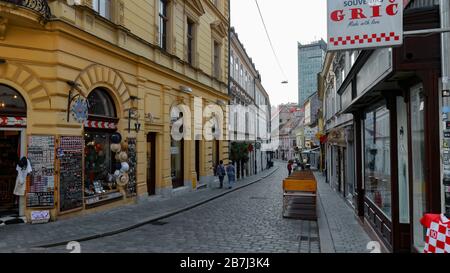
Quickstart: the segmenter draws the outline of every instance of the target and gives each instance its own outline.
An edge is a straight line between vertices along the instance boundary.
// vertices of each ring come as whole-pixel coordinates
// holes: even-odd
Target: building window
[[[159,45],[163,50],[167,50],[167,31],[168,21],[167,4],[167,0],[160,0],[159,3]]]
[[[27,107],[25,102],[21,95],[15,90],[5,85],[0,84],[0,111],[1,115],[13,117],[19,117],[26,116],[27,112]]]
[[[103,17],[108,19],[111,20],[111,0],[93,0],[92,3],[93,5],[93,9],[97,12]]]
[[[365,165],[364,171],[365,175],[365,183],[366,195],[390,220],[392,215],[391,198],[391,170],[390,166],[391,162],[390,157],[390,123],[389,119],[390,115],[386,107],[383,106],[372,112],[368,113],[364,123],[364,137],[365,141],[364,145]]]
[[[91,92],[88,98],[89,104],[89,117],[98,118],[116,118],[116,112],[112,98],[109,95],[106,91],[100,88],[98,88]]]
[[[220,48],[221,48],[219,43],[215,41],[214,42],[214,53],[213,58],[214,58],[213,62],[214,70],[214,78],[215,76],[218,80],[220,77],[221,72],[220,69],[220,52],[221,52]]]
[[[194,65],[194,45],[195,41],[194,34],[194,29],[195,23],[189,19],[187,21],[187,60],[189,64]]]

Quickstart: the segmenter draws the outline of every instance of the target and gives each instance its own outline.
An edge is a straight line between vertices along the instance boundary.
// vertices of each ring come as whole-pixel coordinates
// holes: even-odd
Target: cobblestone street
[[[275,173],[262,181],[196,208],[169,218],[121,234],[80,243],[83,252],[169,252],[212,253],[219,252],[234,253],[299,253],[320,252],[318,232],[318,227],[316,222],[283,219],[281,215],[282,194],[281,181],[287,174],[284,167]],[[41,250],[47,252],[68,252],[64,246]]]
[[[255,177],[242,180],[237,183],[237,188],[231,191],[214,188],[166,199],[156,200],[114,210],[106,214],[100,213],[74,219],[62,220],[44,225],[18,225],[0,229],[2,247],[0,252],[69,253],[65,242],[80,241],[82,252],[93,253],[184,253],[329,253],[361,253],[368,252],[367,247],[372,240],[343,199],[326,184],[322,175],[316,172],[319,193],[318,208],[318,221],[309,221],[286,219],[282,218],[282,191],[281,182],[287,175],[286,163],[278,162],[276,168],[265,172]],[[142,220],[164,214],[168,215],[154,220]],[[88,230],[96,230],[96,233],[89,233]],[[99,233],[104,228],[104,234]],[[200,201],[200,205],[194,205]]]

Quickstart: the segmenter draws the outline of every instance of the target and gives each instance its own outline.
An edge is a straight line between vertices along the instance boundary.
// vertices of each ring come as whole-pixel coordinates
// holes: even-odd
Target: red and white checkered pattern
[[[22,127],[26,127],[27,123],[27,119],[23,117],[0,117],[0,126],[11,126]]]
[[[443,215],[427,214],[422,218],[421,222],[427,229],[427,233],[425,241],[425,246],[424,253],[450,253],[450,220]]]
[[[368,44],[372,44],[376,45],[377,43],[393,41],[399,41],[400,39],[400,35],[395,33],[396,32],[392,32],[388,33],[382,33],[376,34],[378,33],[359,35],[352,36],[334,37],[330,37],[330,38],[329,42],[335,46],[343,45]]]
[[[95,121],[91,121],[87,120],[89,121],[85,121],[84,126],[88,128],[105,129],[117,129],[117,127],[115,123],[109,122]]]

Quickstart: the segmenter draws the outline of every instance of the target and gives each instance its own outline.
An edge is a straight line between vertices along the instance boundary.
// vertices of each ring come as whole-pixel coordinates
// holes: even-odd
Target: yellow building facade
[[[220,160],[228,161],[228,142],[221,140],[194,140],[202,131],[202,125],[218,114],[203,114],[201,110],[210,105],[224,109],[228,102],[228,52],[229,0],[188,0],[74,0],[24,1],[19,3],[11,1],[0,1],[0,92],[5,98],[0,97],[0,145],[8,146],[11,154],[28,157],[33,170],[28,177],[24,196],[18,198],[11,192],[17,187],[15,163],[4,160],[9,172],[0,173],[0,183],[4,186],[0,196],[9,201],[0,201],[0,210],[18,210],[29,219],[37,220],[48,212],[53,220],[63,217],[69,217],[135,202],[139,198],[154,194],[169,195],[197,189],[211,183],[214,178],[214,166]],[[179,141],[172,140],[171,134],[176,118],[173,114],[178,105],[185,105],[192,115],[183,112],[182,119],[192,121],[193,129],[188,131],[191,138]],[[86,102],[89,110],[87,120],[76,116],[78,109],[82,116]],[[226,131],[226,122],[218,124]],[[24,104],[26,111],[19,111]],[[119,141],[119,148],[112,148]]]

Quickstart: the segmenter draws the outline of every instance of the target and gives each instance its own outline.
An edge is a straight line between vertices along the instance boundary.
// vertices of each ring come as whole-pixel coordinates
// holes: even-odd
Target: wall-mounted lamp
[[[192,88],[185,86],[180,86],[181,91],[185,93],[191,94],[193,92]]]
[[[139,132],[141,128],[141,124],[138,122],[136,123],[135,124],[135,129],[136,133],[140,133]]]

